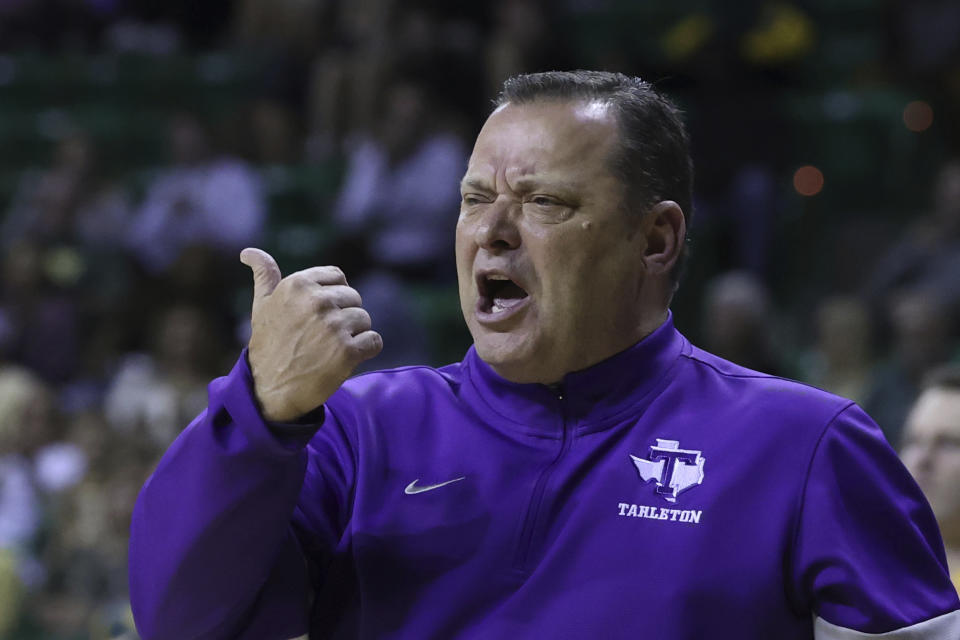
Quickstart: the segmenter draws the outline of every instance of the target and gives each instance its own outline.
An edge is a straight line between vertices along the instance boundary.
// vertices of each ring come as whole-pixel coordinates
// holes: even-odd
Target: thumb
[[[240,261],[252,269],[254,281],[254,301],[272,293],[281,280],[281,273],[274,258],[266,252],[257,248],[244,248],[240,254]]]

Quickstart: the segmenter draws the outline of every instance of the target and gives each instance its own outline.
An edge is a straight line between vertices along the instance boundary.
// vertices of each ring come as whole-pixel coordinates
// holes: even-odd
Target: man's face
[[[924,392],[914,406],[908,418],[902,455],[902,459],[923,490],[945,534],[960,535],[960,390],[934,388]]]
[[[461,307],[479,356],[504,377],[515,382],[554,383],[571,371],[583,369],[626,348],[641,338],[639,292],[644,276],[644,240],[639,213],[623,211],[624,186],[611,170],[611,157],[617,146],[617,126],[614,114],[602,103],[546,101],[522,105],[505,105],[491,115],[478,136],[462,185],[462,204],[455,237]]]

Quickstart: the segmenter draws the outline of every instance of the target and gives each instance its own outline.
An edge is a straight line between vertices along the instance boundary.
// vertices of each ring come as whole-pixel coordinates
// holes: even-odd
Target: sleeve
[[[884,438],[878,426],[855,404],[838,413],[821,435],[808,470],[793,549],[791,575],[793,592],[801,601],[802,610],[814,612],[815,640],[906,639],[957,640],[960,636],[960,603],[947,571],[944,548],[934,516],[920,490]]]
[[[176,439],[140,492],[132,517],[129,562],[131,602],[138,629],[144,640],[225,639],[283,640],[307,633],[308,607],[307,546],[319,550],[334,544],[345,523],[354,459],[341,427],[328,419],[307,447],[303,432],[284,435],[282,427],[265,423],[253,397],[252,379],[244,353],[230,374],[209,384],[209,407]],[[318,504],[300,508],[299,500]],[[308,466],[313,471],[305,482]]]

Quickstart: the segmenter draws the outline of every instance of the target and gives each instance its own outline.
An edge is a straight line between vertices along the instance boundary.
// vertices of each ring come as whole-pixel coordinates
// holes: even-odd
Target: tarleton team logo
[[[655,493],[671,503],[675,503],[678,494],[703,482],[705,458],[701,455],[701,451],[684,449],[680,449],[678,441],[657,438],[657,444],[650,446],[647,460],[630,455],[642,479],[646,482],[652,481],[656,482]]]

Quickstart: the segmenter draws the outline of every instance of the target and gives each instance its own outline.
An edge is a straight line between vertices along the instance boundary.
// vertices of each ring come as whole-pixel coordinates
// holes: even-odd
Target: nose
[[[521,240],[516,217],[519,213],[519,204],[508,202],[501,196],[484,211],[475,229],[475,240],[477,245],[493,253],[515,249],[520,246]]]

